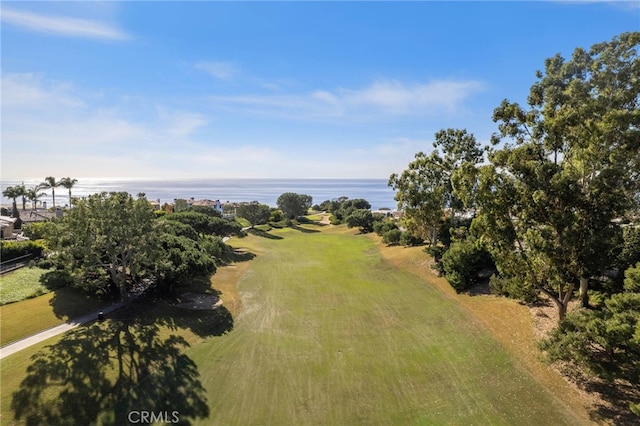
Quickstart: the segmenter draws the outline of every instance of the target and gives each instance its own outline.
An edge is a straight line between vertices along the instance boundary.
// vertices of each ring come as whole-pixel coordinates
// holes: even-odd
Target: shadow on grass
[[[247,233],[257,236],[269,239],[279,240],[283,239],[283,237],[271,234],[265,231],[259,229],[253,228],[246,230]]]
[[[209,410],[204,390],[196,364],[182,351],[190,344],[183,338],[176,335],[161,338],[160,325],[177,327],[176,322],[164,320],[162,316],[128,319],[126,315],[122,318],[111,319],[68,332],[57,344],[50,345],[32,357],[32,363],[27,369],[26,376],[13,396],[11,405],[16,419],[29,425],[44,424],[130,424],[139,420],[134,412],[168,413],[179,418],[180,423],[189,424],[189,420],[208,418]]]
[[[300,226],[292,223],[290,226],[292,229],[305,233],[316,233],[320,232],[319,230],[311,229]]]
[[[104,306],[109,301],[98,298],[94,295],[93,296],[78,289],[70,287],[64,287],[56,290],[49,302],[55,316],[60,319],[71,319],[82,316],[92,311],[97,310]]]

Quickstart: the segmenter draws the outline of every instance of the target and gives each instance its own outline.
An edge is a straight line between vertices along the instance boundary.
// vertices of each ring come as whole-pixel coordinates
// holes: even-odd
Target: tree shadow
[[[257,236],[269,239],[279,240],[283,239],[283,237],[271,234],[268,232],[261,230],[253,228],[247,230],[247,233]]]
[[[101,298],[72,287],[64,287],[56,289],[49,303],[55,316],[60,319],[74,319],[82,316],[93,310],[99,310],[111,301],[115,301],[115,299],[107,298]]]
[[[167,306],[163,309],[166,311],[166,325],[173,330],[180,329],[189,329],[195,334],[201,337],[220,336],[226,334],[232,330],[234,326],[234,320],[228,309],[223,304],[213,309],[194,309],[182,308],[174,306]]]
[[[234,249],[225,254],[223,258],[224,264],[229,264],[238,262],[242,262],[249,261],[255,258],[256,254],[243,249]]]
[[[182,329],[188,329],[200,337],[221,336],[231,331],[234,326],[234,320],[231,314],[224,305],[219,306],[214,309],[188,309],[175,306],[176,300],[167,301],[164,297],[149,295],[132,301],[124,307],[111,313],[107,317],[114,320],[134,322],[143,317],[147,320],[175,331]]]
[[[616,379],[618,380],[608,381],[589,375],[577,372],[569,372],[562,370],[566,375],[582,389],[589,393],[598,395],[600,401],[594,403],[590,410],[590,416],[594,421],[601,422],[605,420],[617,425],[637,425],[639,420],[637,415],[630,411],[630,404],[640,402],[640,389],[637,384],[638,380],[637,373],[630,373],[629,380]]]
[[[319,233],[320,231],[318,230],[306,228],[292,223],[290,226],[292,229],[305,233]]]
[[[27,369],[26,376],[13,396],[11,405],[16,419],[29,425],[50,424],[64,425],[87,424],[124,425],[139,422],[139,411],[180,418],[180,423],[190,424],[190,420],[208,418],[209,412],[205,391],[200,379],[197,366],[182,350],[190,345],[184,338],[174,335],[162,338],[159,325],[162,321],[149,321],[125,318],[121,319],[111,319],[74,330],[64,335],[60,341],[47,347],[32,357],[32,363]]]

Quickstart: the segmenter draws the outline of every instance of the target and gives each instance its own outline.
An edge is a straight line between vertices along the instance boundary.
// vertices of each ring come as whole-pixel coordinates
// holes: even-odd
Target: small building
[[[12,217],[6,216],[0,216],[0,239],[14,238],[14,230],[17,219]]]
[[[223,213],[223,209],[220,200],[207,200],[209,199],[198,200],[190,199],[189,202],[189,206],[206,206],[210,207],[218,212],[222,215]]]

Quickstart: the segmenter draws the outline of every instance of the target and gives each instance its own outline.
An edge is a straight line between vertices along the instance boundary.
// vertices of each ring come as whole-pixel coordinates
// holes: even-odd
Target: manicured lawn
[[[47,271],[40,268],[34,267],[32,268],[24,267],[0,276],[0,305],[18,301],[41,295],[52,291],[40,283],[40,277]]]
[[[98,309],[106,304],[94,298],[91,298],[79,291],[71,288],[62,288],[52,292],[36,297],[18,302],[8,304],[0,307],[0,346],[63,323],[68,320]]]
[[[190,348],[188,353],[198,365],[211,409],[210,416],[200,424],[329,424],[575,424],[585,422],[536,382],[487,331],[484,327],[454,300],[416,276],[398,269],[382,259],[372,239],[352,235],[343,228],[328,229],[320,233],[305,233],[288,229],[275,232],[282,240],[253,236],[232,242],[258,254],[238,283],[244,312],[236,318],[234,332]]]
[[[152,399],[139,392],[135,409],[178,409],[186,414],[189,407],[205,402],[208,408],[193,423],[207,425],[262,425],[319,424],[324,425],[403,424],[585,424],[589,420],[562,404],[563,393],[551,394],[488,330],[457,298],[424,278],[398,266],[397,258],[380,256],[383,248],[370,237],[357,235],[343,227],[310,226],[270,231],[272,239],[259,234],[229,240],[230,244],[256,256],[252,260],[221,268],[212,281],[234,318],[233,329],[225,336],[211,330],[206,314],[188,314],[163,305],[147,310],[140,306],[132,311],[150,324],[160,323],[159,331],[138,329],[147,339],[119,340],[125,345],[122,353],[130,353],[141,362],[155,359],[159,366],[168,358],[177,360],[150,377]],[[73,372],[73,379],[85,384],[104,363],[106,380],[113,381],[116,363],[107,368],[109,358],[117,359],[112,337],[114,332],[136,324],[109,320],[78,332],[81,338],[57,344],[64,357],[42,358],[38,368]],[[36,352],[30,349],[2,360],[2,424],[12,424],[10,404],[28,366],[37,366],[28,357]],[[105,400],[72,386],[71,395],[82,403],[77,407],[92,407]],[[189,345],[181,359],[174,340],[164,340],[171,334],[179,334]],[[59,401],[53,388],[45,391],[45,401]],[[91,358],[93,350],[107,350],[103,355]],[[168,397],[175,405],[162,406],[162,400]]]

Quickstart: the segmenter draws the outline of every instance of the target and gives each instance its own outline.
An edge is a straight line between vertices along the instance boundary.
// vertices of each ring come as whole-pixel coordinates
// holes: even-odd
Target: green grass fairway
[[[236,247],[243,247],[257,254],[237,285],[243,308],[230,335],[208,339],[186,352],[197,363],[210,408],[210,417],[199,422],[208,425],[261,425],[458,424],[462,425],[579,424],[585,422],[537,383],[481,325],[452,299],[416,276],[395,268],[383,260],[372,240],[341,228],[324,227],[320,233],[286,229],[272,232],[283,239],[254,236],[231,240]]]
[[[370,238],[343,227],[306,225],[230,239],[230,244],[239,249],[236,258],[246,260],[221,268],[211,281],[225,303],[224,310],[191,312],[157,301],[140,299],[105,321],[82,327],[5,358],[0,366],[0,424],[120,424],[130,410],[182,412],[183,420],[205,425],[356,425],[369,424],[538,425],[585,424],[590,420],[562,403],[563,392],[552,393],[513,357],[457,298],[381,255],[391,253]],[[25,327],[43,326],[75,310],[89,307],[70,289],[60,289],[53,293],[2,307],[2,333],[24,333]],[[16,423],[14,409],[23,414]],[[43,321],[25,314],[30,311]]]

